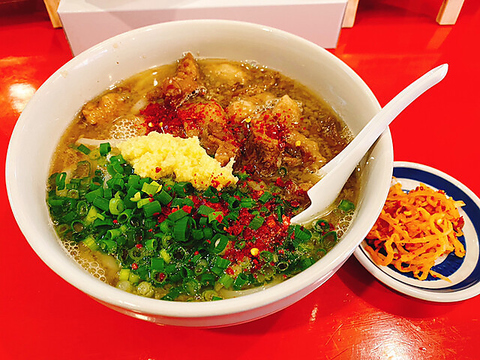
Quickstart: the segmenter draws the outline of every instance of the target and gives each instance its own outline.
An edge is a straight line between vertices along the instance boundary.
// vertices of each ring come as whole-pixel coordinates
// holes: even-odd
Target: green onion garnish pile
[[[290,219],[296,209],[294,204],[282,199],[276,186],[258,191],[251,187],[252,181],[244,174],[237,174],[240,179],[236,186],[218,192],[213,186],[202,192],[198,191],[189,183],[164,179],[156,181],[136,175],[120,154],[115,154],[107,142],[93,151],[84,146],[77,149],[89,159],[79,162],[71,174],[55,173],[49,178],[47,201],[56,230],[62,240],[73,241],[92,250],[113,256],[120,263],[117,277],[110,281],[112,285],[140,295],[166,300],[205,301],[223,299],[222,292],[243,290],[263,285],[292,276],[309,267],[330,250],[337,241],[336,230],[325,220],[318,220],[309,228],[290,225]],[[342,203],[344,211],[350,211],[353,204]]]

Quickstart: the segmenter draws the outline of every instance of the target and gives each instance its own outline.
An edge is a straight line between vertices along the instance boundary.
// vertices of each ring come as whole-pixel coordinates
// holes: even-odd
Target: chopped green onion
[[[102,197],[104,196],[104,192],[103,188],[100,187],[96,189],[85,194],[85,197],[88,202],[91,203],[98,197]]]
[[[71,224],[71,229],[75,232],[79,233],[82,232],[85,228],[85,223],[82,221],[78,220],[74,220]]]
[[[93,236],[88,236],[82,241],[87,247],[93,251],[98,250],[99,248]]]
[[[234,281],[233,284],[233,289],[235,290],[239,290],[248,283],[248,278],[246,274],[242,273],[240,273]]]
[[[327,221],[323,219],[319,219],[313,223],[313,229],[317,231],[322,233],[330,229],[330,225]]]
[[[338,206],[338,210],[339,209],[345,212],[351,211],[355,209],[355,207],[354,203],[348,200],[344,199],[342,199]]]
[[[66,176],[67,176],[66,172],[61,172],[63,173],[58,173],[55,180],[56,186],[58,190],[62,190],[65,188],[65,184]]]
[[[218,254],[222,253],[225,249],[229,241],[229,238],[226,236],[221,235],[215,242],[213,252],[217,254]]]
[[[150,198],[143,198],[137,201],[137,208],[139,208],[139,209],[150,203]]]
[[[149,239],[145,241],[145,248],[150,251],[155,251],[157,249],[158,243],[156,239]]]
[[[158,192],[161,188],[160,184],[154,181],[150,182],[152,183],[144,183],[142,186],[142,187],[141,191],[147,194],[152,196]]]
[[[100,209],[104,211],[108,211],[109,209],[109,200],[102,197],[96,196],[93,201],[93,205]]]
[[[190,233],[190,224],[193,219],[185,216],[180,219],[175,223],[174,228],[174,237],[177,241],[182,242],[183,242],[187,241]]]
[[[131,219],[133,210],[131,209],[125,209],[124,211],[117,215],[117,221],[122,224],[127,222]]]
[[[272,199],[273,197],[273,196],[270,192],[266,192],[261,195],[263,196],[260,196],[259,201],[263,203],[265,203]]]
[[[115,252],[117,248],[117,244],[115,241],[106,239],[103,239],[99,241],[99,245],[102,250],[106,253],[109,254],[111,254]]]
[[[97,149],[93,149],[95,150],[90,151],[89,155],[88,153],[89,159],[93,160],[97,160],[100,159],[101,155],[99,150]]]
[[[265,220],[263,217],[259,216],[255,216],[251,221],[249,225],[250,228],[254,230],[256,230],[260,228],[263,224]]]
[[[151,261],[151,268],[158,271],[163,271],[165,266],[165,260],[162,258],[152,258]]]
[[[172,201],[173,197],[164,190],[162,188],[162,190],[158,192],[155,196],[155,200],[156,198],[162,205],[166,205],[170,203]]]
[[[103,156],[107,155],[111,150],[111,146],[110,143],[102,143],[101,145],[100,143],[99,150],[100,154]]]
[[[221,222],[223,219],[223,212],[221,211],[215,211],[213,212],[208,214],[208,221],[211,222],[215,220],[219,222]]]
[[[82,144],[78,146],[77,149],[79,151],[86,155],[88,155],[89,154],[91,150],[87,147],[84,145]]]
[[[166,264],[167,262],[167,264],[171,262],[171,257],[169,253],[168,255],[168,253],[163,247],[160,251],[160,255],[165,262]]]
[[[113,165],[114,163],[121,164],[125,164],[126,162],[121,154],[113,156],[110,159],[110,161]]]
[[[230,276],[228,274],[224,274],[219,280],[218,282],[224,286],[226,288],[227,288],[231,287],[234,282],[234,279]]]
[[[198,209],[198,214],[207,216],[215,211],[214,209],[208,206],[201,204]]]
[[[227,259],[225,259],[219,256],[218,255],[215,259],[214,266],[219,268],[222,269],[222,270],[227,268],[231,264],[229,260]]]
[[[240,207],[243,208],[253,208],[255,204],[255,201],[251,198],[242,198],[240,202]]]
[[[300,241],[302,242],[310,240],[312,236],[311,232],[307,229],[297,225],[296,227],[295,225],[295,239]]]
[[[180,209],[168,215],[168,219],[175,222],[184,217],[188,215],[189,214],[182,209]]]
[[[153,215],[158,214],[161,212],[162,208],[159,202],[155,200],[151,202],[150,201],[144,205],[142,207],[143,210],[145,215],[147,218],[150,217],[155,216]]]
[[[337,241],[337,235],[336,231],[329,231],[323,236],[321,240],[323,244],[330,246],[333,246]]]
[[[123,200],[122,200],[118,198],[111,198],[109,202],[109,209],[110,213],[114,215],[118,215],[123,212],[124,208],[124,205]]]
[[[121,269],[119,272],[119,281],[128,281],[129,279],[130,273],[130,269]]]
[[[201,285],[199,281],[198,281],[194,278],[185,278],[183,281],[183,287],[187,294],[191,295],[195,295],[200,291],[201,287]]]

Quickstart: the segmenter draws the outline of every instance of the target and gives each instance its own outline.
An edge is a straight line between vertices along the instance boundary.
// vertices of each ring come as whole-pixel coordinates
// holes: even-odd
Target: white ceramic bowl
[[[14,130],[8,150],[6,166],[6,179],[9,198],[14,215],[23,233],[33,249],[50,268],[72,285],[109,307],[128,315],[162,324],[207,327],[223,326],[246,322],[279,311],[307,295],[327,280],[350,256],[374,223],[385,201],[392,174],[393,152],[391,137],[388,131],[379,139],[369,157],[363,172],[361,196],[355,220],[342,240],[321,260],[295,277],[261,292],[238,298],[204,303],[178,303],[145,298],[121,291],[94,278],[74,262],[63,249],[52,228],[46,203],[46,182],[51,157],[62,133],[84,103],[119,81],[150,67],[171,63],[188,51],[199,57],[212,57],[236,60],[253,60],[277,70],[301,82],[321,95],[347,123],[356,134],[380,108],[377,100],[365,83],[347,65],[319,46],[285,32],[253,24],[225,21],[200,20],[167,23],[146,27],[116,36],[82,53],[63,66],[40,87],[21,115]]]

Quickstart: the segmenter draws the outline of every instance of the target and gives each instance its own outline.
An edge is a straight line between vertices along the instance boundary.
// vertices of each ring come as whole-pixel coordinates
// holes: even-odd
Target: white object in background
[[[196,0],[184,1],[158,0],[119,1],[111,0],[62,0],[58,8],[58,12],[74,56],[98,43],[111,37],[127,31],[149,25],[178,20],[209,19],[216,19],[244,21],[277,28],[295,34],[313,42],[325,48],[336,48],[345,11],[347,0]]]

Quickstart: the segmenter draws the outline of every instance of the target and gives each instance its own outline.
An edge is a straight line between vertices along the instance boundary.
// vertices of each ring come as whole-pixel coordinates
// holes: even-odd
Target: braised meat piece
[[[297,103],[287,95],[284,95],[272,110],[278,119],[279,123],[283,124],[286,128],[285,138],[286,142],[293,151],[301,152],[301,163],[305,163],[314,166],[315,169],[318,169],[326,163],[326,159],[320,152],[318,143],[308,138],[297,130],[301,115],[301,110]]]
[[[167,104],[173,107],[177,107],[183,103],[187,98],[200,91],[204,88],[200,79],[200,72],[196,61],[191,53],[187,53],[178,63],[177,70],[175,76],[166,78],[163,82],[160,88],[160,97],[164,98]]]
[[[226,115],[222,107],[214,101],[208,101],[206,102],[192,103],[186,104],[178,109],[178,115],[183,121],[185,132],[188,137],[198,136],[202,145],[210,155],[214,155],[216,160],[220,162],[224,167],[230,160],[236,156],[239,146],[231,130],[228,125]]]
[[[82,113],[86,120],[90,125],[95,125],[99,123],[107,124],[112,122],[119,116],[129,109],[127,107],[126,97],[120,93],[108,93],[99,98],[97,101],[93,101],[86,104],[82,110]]]
[[[269,96],[261,99],[257,96],[241,99],[231,104],[227,111],[233,120],[245,123],[248,134],[242,150],[242,158],[237,166],[247,166],[254,173],[264,176],[275,175],[282,164],[291,167],[296,167],[300,166],[309,167],[312,172],[318,169],[326,163],[325,157],[321,154],[317,143],[298,131],[298,125],[301,119],[301,109],[296,101],[286,95],[279,99],[273,99]]]

